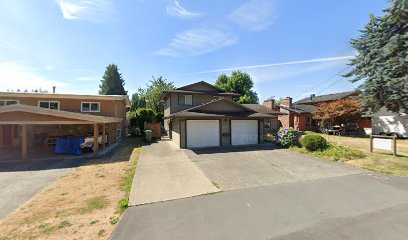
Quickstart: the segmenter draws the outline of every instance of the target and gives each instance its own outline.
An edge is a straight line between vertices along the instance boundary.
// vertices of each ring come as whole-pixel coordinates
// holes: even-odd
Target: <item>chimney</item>
[[[53,86],[53,94],[55,94],[56,90],[56,86]]]
[[[281,100],[280,103],[280,105],[285,106],[291,108],[292,106],[292,98],[290,97],[286,97],[286,98]]]
[[[310,100],[312,103],[314,96],[315,98],[315,94],[311,94],[310,96]]]
[[[263,102],[263,106],[264,106],[269,109],[271,110],[275,110],[275,100],[272,98],[270,98],[268,99]]]

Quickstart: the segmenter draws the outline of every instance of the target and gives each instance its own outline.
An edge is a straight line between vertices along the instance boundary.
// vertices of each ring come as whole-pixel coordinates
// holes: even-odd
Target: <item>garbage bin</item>
[[[150,143],[152,140],[152,131],[150,130],[146,130],[144,131],[145,133],[145,142],[146,142]]]

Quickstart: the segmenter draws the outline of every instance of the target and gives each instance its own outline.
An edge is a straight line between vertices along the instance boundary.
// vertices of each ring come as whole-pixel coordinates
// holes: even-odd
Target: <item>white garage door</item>
[[[219,120],[187,120],[186,126],[187,134],[187,148],[204,147],[220,146],[220,137],[219,124]]]
[[[242,145],[257,144],[258,142],[258,120],[231,120],[231,141],[232,145]]]

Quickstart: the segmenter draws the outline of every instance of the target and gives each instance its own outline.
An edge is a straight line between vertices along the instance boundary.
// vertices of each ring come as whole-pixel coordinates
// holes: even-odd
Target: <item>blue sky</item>
[[[50,90],[56,84],[58,93],[96,94],[105,68],[109,63],[117,63],[126,82],[126,88],[131,95],[139,87],[144,87],[151,77],[162,75],[179,86],[202,80],[214,83],[220,73],[230,74],[232,69],[240,69],[250,74],[255,82],[255,88],[261,100],[272,96],[279,97],[291,96],[298,99],[313,93],[320,94],[351,90],[356,86],[338,76],[328,79],[346,67],[349,58],[355,54],[349,43],[350,38],[358,36],[358,31],[367,23],[370,12],[378,15],[390,4],[385,0],[339,0],[335,1],[319,0],[209,0],[205,1],[169,0],[136,0],[132,1],[94,0],[81,1],[75,0],[11,0],[3,1],[0,10],[0,91],[11,89],[39,89]]]

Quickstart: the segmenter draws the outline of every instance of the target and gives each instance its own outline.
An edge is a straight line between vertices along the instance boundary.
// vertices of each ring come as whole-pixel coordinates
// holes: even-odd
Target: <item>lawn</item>
[[[374,153],[370,153],[369,148],[370,139],[366,136],[336,136],[323,134],[319,134],[326,138],[332,145],[345,147],[346,150],[350,148],[349,152],[345,151],[345,154],[351,154],[351,152],[359,151],[363,153],[365,157],[356,157],[348,159],[347,158],[337,159],[346,163],[372,171],[389,174],[397,176],[408,177],[408,139],[401,139],[397,140],[397,147],[398,157],[393,157],[391,153],[380,151],[375,151]],[[319,153],[308,153],[318,157],[327,158],[322,153],[319,157]],[[306,152],[302,149],[297,149],[298,152]]]
[[[129,138],[116,152],[113,156],[94,160],[74,170],[31,199],[3,220],[0,225],[0,239],[105,239],[109,236],[124,210],[126,208],[136,164],[140,153],[142,142],[141,138]]]

